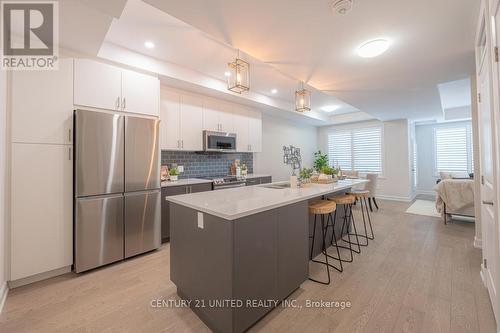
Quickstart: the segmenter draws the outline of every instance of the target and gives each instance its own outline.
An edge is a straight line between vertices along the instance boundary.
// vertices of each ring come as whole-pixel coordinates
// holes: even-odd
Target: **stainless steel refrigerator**
[[[86,110],[76,110],[74,115],[75,127],[75,212],[74,216],[75,230],[74,238],[75,242],[74,267],[77,273],[158,248],[161,243],[161,205],[159,131],[159,120],[107,112],[98,112]]]

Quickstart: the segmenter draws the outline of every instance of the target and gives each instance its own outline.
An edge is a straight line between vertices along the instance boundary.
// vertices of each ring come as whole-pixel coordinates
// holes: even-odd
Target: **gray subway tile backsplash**
[[[162,165],[168,165],[169,167],[173,164],[181,165],[184,166],[184,171],[178,178],[191,178],[213,176],[224,176],[230,174],[230,166],[234,161],[235,159],[239,159],[242,164],[246,164],[248,168],[248,173],[253,173],[253,153],[228,153],[206,152],[167,151],[161,151],[161,157]]]

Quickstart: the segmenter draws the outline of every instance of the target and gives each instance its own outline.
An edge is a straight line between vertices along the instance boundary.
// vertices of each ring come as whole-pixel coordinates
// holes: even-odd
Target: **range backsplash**
[[[161,156],[162,165],[167,165],[170,167],[173,163],[184,166],[184,171],[178,178],[188,178],[214,176],[224,176],[229,174],[229,168],[235,159],[240,159],[241,163],[247,164],[248,173],[253,173],[253,153],[238,153],[196,152],[174,151],[162,151]]]

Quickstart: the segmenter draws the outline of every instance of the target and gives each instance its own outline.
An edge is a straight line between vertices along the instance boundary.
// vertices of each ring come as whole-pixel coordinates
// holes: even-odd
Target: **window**
[[[362,172],[366,172],[382,174],[382,126],[371,127],[336,131],[328,135],[328,153],[330,165],[339,166],[345,170],[353,170]]]
[[[465,124],[457,126],[436,127],[434,131],[435,151],[435,166],[436,174],[440,172],[458,172],[469,173],[473,172],[472,143],[472,132],[470,124]]]

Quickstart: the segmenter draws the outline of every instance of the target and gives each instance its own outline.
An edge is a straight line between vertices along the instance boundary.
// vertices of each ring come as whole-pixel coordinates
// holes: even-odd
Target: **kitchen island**
[[[277,183],[168,197],[170,202],[171,236],[171,280],[176,284],[178,295],[183,299],[188,300],[193,311],[213,330],[219,332],[241,332],[246,330],[300,286],[308,277],[310,219],[308,211],[309,201],[344,192],[367,180],[345,180],[332,184],[310,184],[306,187],[291,189],[284,183]]]

